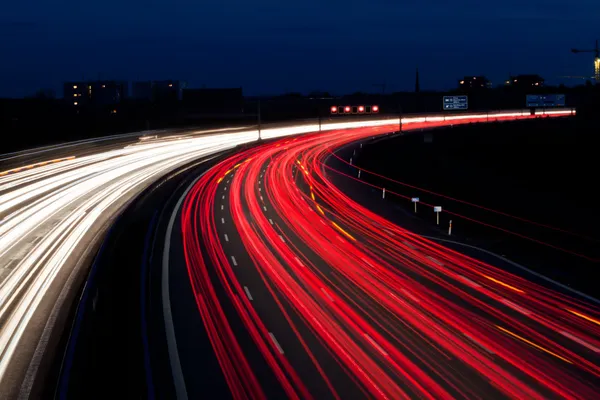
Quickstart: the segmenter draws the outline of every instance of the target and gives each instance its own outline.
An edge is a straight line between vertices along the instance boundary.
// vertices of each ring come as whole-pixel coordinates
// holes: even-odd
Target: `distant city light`
[[[349,112],[351,111],[351,107],[350,106],[346,106],[344,109],[345,112]]]
[[[374,112],[378,112],[379,110],[378,106],[377,105],[373,105],[375,106],[372,106],[372,111]]]
[[[516,84],[517,80],[517,79],[515,79],[514,81]]]
[[[172,87],[173,87],[173,84],[171,83],[167,86]]]
[[[76,102],[75,100],[74,105],[77,106],[78,104],[77,100]]]
[[[77,89],[77,85],[73,85],[73,89]]]
[[[359,106],[358,108],[358,112],[364,112],[364,106]]]
[[[334,113],[336,113],[338,110],[336,106],[332,106],[331,108],[331,112]]]
[[[103,84],[102,87],[103,88],[105,88],[107,86]]]

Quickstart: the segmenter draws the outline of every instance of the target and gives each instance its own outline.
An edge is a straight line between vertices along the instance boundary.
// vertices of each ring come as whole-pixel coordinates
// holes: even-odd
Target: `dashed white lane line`
[[[435,258],[431,256],[427,256],[431,261],[441,266],[443,266],[443,263]]]
[[[221,205],[221,210],[224,210],[224,205]]]
[[[253,301],[253,298],[247,286],[244,286],[244,289],[246,293],[249,300],[252,301]]]
[[[279,237],[284,244],[285,242],[285,241],[282,235],[279,235]]]
[[[237,266],[238,265],[236,260],[234,256],[231,256],[231,259],[234,266]]]
[[[264,211],[266,212],[267,210],[266,206],[263,206]]]
[[[225,195],[223,195],[222,197],[223,201],[225,199]]]
[[[295,259],[298,263],[300,266],[304,266],[304,265],[298,257],[295,257]]]
[[[404,294],[412,300],[418,303],[420,300],[416,298],[416,297],[406,290],[402,288],[403,289],[400,289]]]
[[[224,234],[224,237],[227,242],[229,242],[229,239],[227,234]]]
[[[382,354],[387,357],[388,355],[388,353],[377,343],[367,334],[365,333],[364,335],[367,340]]]
[[[323,292],[332,303],[334,300],[331,296],[327,291],[325,288],[321,288],[321,289]]]
[[[225,224],[225,222],[224,218],[221,218],[222,224]]]
[[[273,225],[273,223],[272,219],[269,219],[270,224]]]
[[[281,346],[277,340],[275,336],[272,332],[269,332],[269,337],[270,335],[271,339],[278,350],[280,354],[284,354],[284,352]]]
[[[482,286],[478,284],[466,277],[461,275],[457,275],[458,277],[471,286],[477,288],[481,287]]]
[[[406,241],[401,242],[406,246],[412,249],[415,249],[415,246],[414,246],[408,242]]]
[[[260,196],[260,200],[263,201],[264,201],[263,196]]]
[[[259,190],[260,193],[262,191],[260,187]]]
[[[587,348],[597,353],[600,353],[600,349],[585,341],[567,332],[563,331],[559,332],[564,336]]]
[[[224,189],[224,191],[227,191],[227,186],[225,186]]]
[[[514,309],[519,312],[526,315],[531,315],[531,312],[528,310],[512,302],[507,299],[503,299],[502,302],[503,303],[509,307]]]
[[[472,342],[476,344],[480,347],[487,351],[487,352],[491,354],[495,354],[492,350],[482,344],[478,341],[474,339],[470,336],[466,334],[463,335],[472,341]]]

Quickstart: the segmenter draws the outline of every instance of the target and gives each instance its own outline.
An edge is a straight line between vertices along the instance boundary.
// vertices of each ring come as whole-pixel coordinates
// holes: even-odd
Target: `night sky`
[[[414,89],[415,68],[419,66],[422,89],[447,89],[455,86],[457,79],[465,75],[486,75],[496,84],[503,82],[509,73],[539,73],[550,83],[562,82],[561,75],[593,75],[592,54],[570,54],[571,47],[593,48],[595,38],[600,38],[600,0],[507,0],[500,2],[461,0],[454,7],[451,0],[303,0],[299,1],[273,0],[176,0],[164,1],[114,0],[92,1],[58,0],[23,0],[4,3],[0,15],[0,97],[20,97],[33,94],[39,88],[52,88],[62,97],[61,81],[83,79],[122,79],[126,80],[185,79],[191,87],[220,87],[243,86],[245,95],[273,94],[289,91],[327,90],[337,94],[358,91],[379,91],[373,84],[386,82],[390,91]],[[575,84],[581,81],[569,80],[564,83]]]

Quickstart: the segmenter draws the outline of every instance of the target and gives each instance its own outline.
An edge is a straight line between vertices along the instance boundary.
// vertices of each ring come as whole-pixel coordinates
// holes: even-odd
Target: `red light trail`
[[[266,398],[269,389],[262,380],[265,373],[255,364],[266,365],[288,398],[366,397],[399,399],[419,397],[435,399],[457,398],[596,398],[600,373],[600,309],[430,241],[393,224],[348,198],[328,178],[325,161],[334,150],[352,142],[386,133],[395,128],[383,126],[329,132],[279,140],[237,153],[203,174],[186,196],[182,211],[182,234],[187,268],[199,312],[233,398]],[[450,124],[440,121],[412,124],[414,129]],[[249,340],[255,350],[250,357],[247,351]],[[233,314],[243,328],[232,322]],[[470,121],[452,120],[453,124]]]

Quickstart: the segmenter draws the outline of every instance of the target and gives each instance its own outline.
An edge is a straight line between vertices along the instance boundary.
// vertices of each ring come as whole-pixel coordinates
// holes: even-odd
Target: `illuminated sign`
[[[543,94],[541,95],[526,95],[526,107],[565,107],[565,94]]]
[[[443,110],[468,110],[468,96],[464,95],[459,96],[443,96]]]

